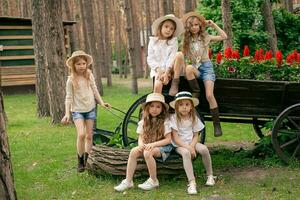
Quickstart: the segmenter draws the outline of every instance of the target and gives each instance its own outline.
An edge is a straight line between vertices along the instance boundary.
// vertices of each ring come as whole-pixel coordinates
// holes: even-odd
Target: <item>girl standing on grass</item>
[[[172,78],[173,78],[169,94],[173,97],[178,91],[179,77],[182,72],[181,63],[177,62],[176,59],[178,56],[177,52],[178,50],[178,43],[177,38],[184,30],[182,21],[176,17],[172,13],[161,17],[155,20],[152,25],[152,32],[155,37],[150,37],[148,49],[147,63],[151,69],[150,76],[151,78],[155,77],[154,80],[154,87],[153,91],[156,93],[161,93],[163,85],[167,85]]]
[[[222,132],[220,123],[218,106],[213,92],[214,90],[215,75],[212,63],[209,57],[209,43],[214,42],[221,41],[227,39],[226,33],[216,24],[211,20],[206,20],[203,16],[196,12],[189,12],[183,16],[183,21],[185,28],[183,47],[183,53],[188,62],[193,65],[186,65],[186,77],[191,87],[194,97],[199,97],[200,89],[196,78],[201,78],[204,82],[206,98],[209,104],[213,122],[214,128],[214,136],[221,136]],[[205,30],[207,25],[215,29],[218,33],[218,35],[209,35]]]
[[[210,154],[208,148],[204,145],[198,142],[199,133],[204,127],[204,125],[197,116],[196,113],[195,106],[199,105],[199,101],[197,98],[193,98],[190,92],[183,91],[176,94],[174,101],[170,102],[170,106],[175,109],[175,114],[171,116],[170,123],[172,130],[172,143],[175,147],[175,151],[182,156],[184,169],[186,173],[189,182],[187,190],[188,194],[197,194],[196,183],[194,174],[193,170],[192,159],[195,158],[197,153],[201,154],[203,164],[206,170],[207,176],[207,180],[206,185],[213,186],[215,183],[213,175],[211,159]]]
[[[92,143],[93,125],[96,118],[96,100],[103,108],[111,108],[110,104],[104,103],[98,91],[95,81],[94,77],[91,71],[88,67],[92,64],[93,60],[91,56],[82,51],[74,51],[71,57],[67,59],[66,64],[70,69],[71,73],[67,80],[66,87],[65,114],[61,121],[64,124],[70,122],[70,110],[72,113],[72,117],[76,127],[77,133],[77,152],[78,162],[77,171],[82,172],[84,171],[87,159],[92,147]]]
[[[144,157],[148,170],[150,176],[143,184],[139,184],[138,187],[144,190],[150,190],[155,188],[159,186],[159,182],[157,178],[156,163],[155,159],[161,158],[159,160],[165,161],[174,147],[171,144],[171,128],[169,127],[168,110],[168,106],[165,102],[164,96],[159,93],[152,93],[147,96],[145,104],[142,106],[143,112],[142,116],[142,120],[138,123],[137,132],[139,136],[138,139],[138,146],[133,148],[130,152],[127,165],[126,178],[119,185],[114,187],[115,190],[121,192],[125,190],[133,187],[133,178],[135,170],[137,166],[137,159],[142,156]]]

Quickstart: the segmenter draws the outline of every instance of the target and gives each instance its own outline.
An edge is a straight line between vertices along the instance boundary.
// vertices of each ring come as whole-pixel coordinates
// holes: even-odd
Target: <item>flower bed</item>
[[[284,59],[282,53],[279,51],[276,52],[275,57],[273,57],[272,51],[256,50],[254,56],[250,56],[249,49],[246,45],[241,58],[238,50],[233,50],[230,48],[225,49],[223,56],[221,52],[216,54],[215,59],[213,59],[215,63],[215,72],[218,78],[228,78],[245,79],[262,80],[285,81],[300,82],[300,54],[295,50]]]

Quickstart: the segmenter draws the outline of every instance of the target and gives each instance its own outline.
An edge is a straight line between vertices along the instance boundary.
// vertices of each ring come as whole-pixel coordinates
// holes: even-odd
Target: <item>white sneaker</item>
[[[190,183],[189,185],[188,183],[188,187],[187,190],[188,194],[197,194],[196,183]]]
[[[207,178],[206,184],[204,185],[209,186],[214,186],[215,184],[215,180],[214,180],[216,177],[212,175],[209,175]]]
[[[133,186],[133,181],[129,182],[125,179],[119,184],[120,185],[114,187],[115,190],[119,192],[121,192],[128,189],[132,188],[134,185]]]
[[[155,188],[159,186],[159,182],[158,180],[154,181],[150,178],[148,178],[143,184],[139,184],[138,187],[144,190],[150,190]]]

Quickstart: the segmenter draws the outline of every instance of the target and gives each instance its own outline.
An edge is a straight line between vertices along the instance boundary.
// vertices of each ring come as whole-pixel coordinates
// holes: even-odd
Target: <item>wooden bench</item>
[[[29,85],[34,85],[35,83],[36,78],[35,71],[35,66],[33,65],[26,65],[22,66],[10,66],[2,67],[0,68],[1,82],[1,86],[10,86]]]

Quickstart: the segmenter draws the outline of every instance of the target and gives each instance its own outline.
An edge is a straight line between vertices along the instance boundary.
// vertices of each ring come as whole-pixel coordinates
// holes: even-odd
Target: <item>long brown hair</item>
[[[158,38],[160,40],[164,39],[163,38],[161,31],[162,31],[162,27],[165,22],[170,21],[172,23],[174,27],[174,31],[172,35],[167,38],[166,42],[168,45],[168,41],[170,41],[174,36],[176,29],[176,24],[173,20],[169,19],[162,21],[159,25],[155,34]]]
[[[197,116],[196,115],[196,110],[194,106],[193,101],[189,99],[183,99],[181,100],[177,100],[179,101],[175,102],[175,107],[177,122],[179,125],[182,121],[182,118],[180,113],[179,112],[179,102],[183,100],[189,100],[192,106],[191,110],[189,114],[190,114],[190,118],[192,118],[192,123],[193,127],[195,125]]]
[[[76,73],[75,63],[81,60],[82,60],[86,61],[87,64],[87,59],[85,56],[77,56],[73,58],[70,73],[72,81],[73,87],[75,89],[79,88],[78,87],[78,78],[79,76],[77,72]],[[87,65],[87,69],[84,71],[83,76],[87,81],[87,85],[89,85],[90,81],[90,77],[91,73],[92,73],[90,69],[89,70]]]
[[[182,51],[185,56],[191,56],[189,55],[190,43],[192,38],[192,34],[190,30],[192,26],[192,21],[193,23],[194,19],[198,19],[199,21],[199,25],[200,27],[199,32],[197,37],[200,37],[200,39],[203,43],[206,36],[207,36],[207,32],[205,30],[205,23],[202,23],[200,19],[198,17],[192,16],[186,20],[186,21],[184,25],[185,30],[184,35],[183,47],[183,51]]]
[[[149,103],[146,103],[143,109],[143,116],[142,114],[143,122],[143,142],[147,144],[147,143],[151,143],[157,141],[158,141],[164,138],[165,131],[164,127],[164,123],[168,115],[167,109],[165,107],[162,103],[162,111],[158,116],[154,117],[151,116],[149,110],[152,102],[147,102]]]

